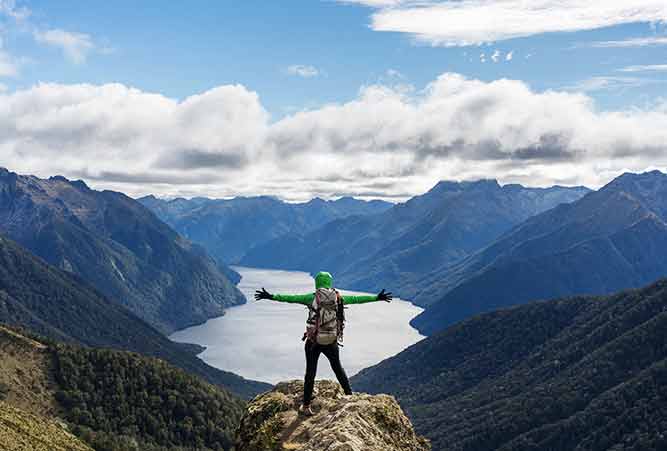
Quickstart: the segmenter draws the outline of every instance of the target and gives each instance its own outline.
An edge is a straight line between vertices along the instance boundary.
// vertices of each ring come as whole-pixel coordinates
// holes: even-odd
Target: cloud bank
[[[533,90],[521,81],[501,79],[487,83],[446,72],[420,91],[381,85],[366,86],[353,101],[297,113],[272,122],[257,94],[240,85],[221,86],[180,101],[118,84],[98,85],[41,84],[29,89],[0,94],[0,164],[16,171],[44,176],[59,174],[84,179],[96,187],[117,189],[135,195],[145,194],[218,196],[270,194],[293,200],[349,194],[400,199],[426,190],[438,180],[498,177],[503,182],[518,182],[534,186],[558,183],[598,186],[624,171],[667,167],[667,105],[662,104],[649,110],[599,111],[591,98],[581,93]]]

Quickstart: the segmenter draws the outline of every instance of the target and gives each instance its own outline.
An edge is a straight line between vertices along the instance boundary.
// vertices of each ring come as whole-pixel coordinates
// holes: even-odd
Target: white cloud
[[[555,183],[600,185],[623,170],[642,170],[650,166],[667,167],[667,103],[648,109],[601,112],[585,94],[562,91],[536,92],[520,81],[502,79],[486,83],[450,73],[440,76],[421,91],[408,91],[381,85],[365,86],[355,100],[294,113],[272,124],[257,95],[242,86],[222,86],[180,101],[116,84],[102,86],[42,84],[29,89],[0,94],[0,162],[13,170],[45,176],[56,174],[83,178],[96,187],[116,189],[136,195],[142,194],[227,196],[238,194],[272,194],[293,200],[344,193],[401,198],[424,191],[439,179],[468,179],[497,176],[502,181],[544,186]]]
[[[3,45],[3,41],[0,36],[0,77],[14,76],[18,75],[19,63],[14,57],[4,50]]]
[[[473,45],[552,32],[570,32],[595,29],[617,25],[633,23],[662,22],[667,21],[667,3],[663,0],[537,0],[533,1],[517,0],[420,0],[398,0],[394,1],[350,0],[345,3],[358,3],[378,9],[372,16],[371,28],[377,31],[401,32],[411,34],[417,39],[434,45],[451,46]]]
[[[495,50],[491,56],[491,60],[492,59],[494,63],[497,63],[499,60],[501,56],[501,52],[499,50]]]
[[[14,58],[9,54],[0,48],[0,77],[15,76],[18,74],[18,65]]]
[[[0,0],[0,14],[3,14],[19,22],[23,21],[31,15],[31,11],[26,7],[16,7],[16,2],[13,0]]]
[[[486,57],[485,53],[481,53],[480,56],[480,61],[481,63],[485,63],[486,61]]]
[[[298,76],[305,78],[311,78],[320,75],[320,70],[315,67],[311,65],[289,65],[286,70],[288,74]]]
[[[658,46],[667,45],[667,37],[652,36],[654,37],[636,38],[623,40],[607,41],[600,41],[589,43],[588,46],[598,48],[632,48],[637,47]]]
[[[609,91],[616,91],[631,88],[637,88],[651,84],[662,83],[667,82],[667,80],[657,80],[644,78],[634,77],[597,76],[595,76],[581,81],[571,86],[565,87],[564,89],[572,91],[577,91],[590,92],[606,90]]]
[[[397,6],[402,4],[407,3],[406,0],[337,0],[341,3],[359,4],[370,7],[388,7]]]
[[[621,72],[667,72],[667,64],[659,64],[657,65],[638,65],[628,66],[618,70]]]
[[[388,69],[386,72],[386,77],[390,78],[394,78],[403,79],[405,78],[403,74],[399,71],[394,69]]]
[[[511,61],[513,59],[513,55],[514,53],[515,52],[511,51],[509,52],[508,52],[505,58],[506,61]]]
[[[66,57],[75,64],[79,64],[85,61],[88,53],[96,48],[90,35],[83,33],[72,32],[59,29],[52,29],[43,31],[36,30],[32,33],[36,41],[48,45],[60,48]]]

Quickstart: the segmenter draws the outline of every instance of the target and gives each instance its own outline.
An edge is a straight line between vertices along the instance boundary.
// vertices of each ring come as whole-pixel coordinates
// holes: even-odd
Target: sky
[[[626,171],[665,170],[667,165],[667,3],[663,0],[325,0],[166,1],[0,0],[0,167],[44,177],[58,174],[86,181],[92,188],[120,190],[131,195],[228,197],[238,195],[272,195],[291,201],[344,196],[400,200],[424,192],[440,180],[492,179],[531,186],[586,185],[595,189]]]

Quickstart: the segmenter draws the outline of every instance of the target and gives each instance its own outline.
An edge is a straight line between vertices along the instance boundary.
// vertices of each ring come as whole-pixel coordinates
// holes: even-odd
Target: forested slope
[[[650,286],[605,297],[579,297],[535,303],[482,315],[453,326],[362,372],[352,379],[356,390],[395,394],[413,421],[417,430],[432,440],[435,450],[539,450],[562,451],[580,449],[593,450],[663,450],[667,444],[667,281],[662,280]]]

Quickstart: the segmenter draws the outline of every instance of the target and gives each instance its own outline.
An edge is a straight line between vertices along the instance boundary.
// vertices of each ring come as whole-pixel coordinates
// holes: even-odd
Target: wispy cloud
[[[33,36],[37,42],[60,48],[63,52],[67,59],[76,64],[80,64],[86,60],[88,53],[94,49],[95,45],[90,35],[83,33],[72,32],[59,29],[51,29],[43,31],[35,30]]]
[[[3,48],[4,44],[2,39],[0,36],[0,77],[13,77],[18,75],[20,65],[21,61],[17,59],[9,53]]]
[[[513,59],[513,55],[514,53],[515,52],[511,51],[509,52],[508,52],[505,58],[506,61],[511,61]]]
[[[16,62],[12,56],[0,48],[0,76],[4,77],[11,76],[16,76],[18,73],[18,66]]]
[[[658,64],[656,65],[634,65],[625,67],[618,70],[621,72],[635,73],[636,72],[667,72],[667,64]]]
[[[563,89],[570,91],[584,92],[605,91],[616,91],[625,89],[642,87],[651,84],[666,82],[664,81],[652,79],[626,76],[627,77],[609,76],[595,76],[581,81],[573,85],[567,86]]]
[[[344,3],[357,3],[377,9],[372,15],[371,28],[377,31],[401,32],[411,34],[418,40],[437,46],[465,46],[554,32],[570,32],[595,29],[617,25],[633,23],[653,23],[667,20],[667,7],[664,0],[543,0],[530,2],[523,0],[385,0],[344,0]]]
[[[632,48],[639,47],[658,46],[667,45],[667,36],[653,36],[655,37],[634,38],[622,40],[600,41],[592,42],[584,45],[596,48]]]
[[[28,18],[31,14],[30,8],[24,7],[17,7],[15,0],[0,0],[0,14],[3,14],[17,21],[22,21]]]
[[[291,75],[299,76],[305,78],[310,78],[318,76],[321,74],[321,71],[317,68],[311,65],[303,65],[297,64],[299,65],[291,65],[287,67],[286,72]]]

